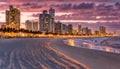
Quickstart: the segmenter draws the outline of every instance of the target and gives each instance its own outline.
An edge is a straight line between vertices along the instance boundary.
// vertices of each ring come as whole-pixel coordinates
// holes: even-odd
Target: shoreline
[[[34,38],[27,38],[25,39],[16,39],[4,40],[2,41],[1,39],[0,46],[1,44],[0,49],[0,61],[1,61],[0,65],[0,69],[22,69],[20,68],[25,69],[90,69],[85,66],[84,66],[79,62],[74,60],[74,59],[67,57],[67,55],[63,55],[63,54],[59,52],[55,52],[58,50],[53,50],[49,43],[50,43],[52,39],[50,38],[32,39]],[[4,55],[4,60],[3,58]],[[28,42],[25,42],[26,41]]]
[[[72,47],[63,43],[63,40],[65,39],[56,39],[52,41],[54,43],[51,43],[52,48],[53,48],[59,51],[60,52],[65,54],[66,55],[67,55],[72,58],[80,62],[81,63],[82,63],[88,66],[89,67],[91,68],[89,69],[119,69],[120,67],[120,54],[116,53],[112,53],[101,51],[88,49],[75,47]]]
[[[61,39],[74,38],[72,39],[77,38],[79,38],[77,39],[82,38],[98,38],[111,37],[120,37],[120,36],[101,36],[103,37],[99,36],[78,36],[80,37],[74,36],[69,36],[71,37],[67,36],[63,37],[53,36],[51,37],[48,36],[44,37],[9,37],[3,38],[5,37],[1,38],[0,39],[15,39],[19,38],[17,39],[28,38],[39,38],[37,39],[42,38],[50,38],[59,39],[57,38]]]
[[[119,69],[120,67],[120,54],[115,53],[111,53],[95,50],[88,49],[75,47],[72,47],[68,45],[63,43],[63,39],[64,40],[69,38],[53,38],[55,39],[51,38],[28,38],[22,39],[22,37],[19,41],[19,39],[12,40],[11,38],[11,40],[7,40],[7,43],[6,41],[2,42],[0,42],[1,46],[0,45],[0,49],[4,54],[4,50],[6,52],[10,52],[11,54],[14,53],[12,54],[17,54],[20,59],[20,56],[16,53],[22,53],[21,56],[22,54],[24,58],[27,58],[23,55],[29,56],[27,55],[30,54],[29,58],[34,58],[33,61],[37,61],[36,59],[33,55],[37,56],[38,58],[37,59],[41,58],[42,59],[47,58],[45,59],[49,59],[53,61],[54,60],[50,58],[58,59],[56,58],[58,57],[56,56],[60,56],[60,57],[57,58],[61,59],[64,57],[61,56],[59,55],[63,55],[67,56],[65,58],[66,58],[73,62],[73,61],[77,61],[79,65],[79,62],[81,66],[86,67],[92,69]],[[55,56],[57,57],[51,55],[56,54],[58,53],[59,54]],[[52,58],[46,57],[48,55]],[[21,50],[25,50],[22,52],[21,51]],[[26,52],[26,50],[28,51],[30,52]],[[5,49],[9,48],[8,49],[8,50]],[[65,65],[63,64],[62,64],[63,66]],[[27,42],[24,41],[29,41]],[[12,52],[9,51],[14,51]],[[61,62],[56,62],[59,63]],[[52,47],[52,51],[51,49]],[[12,60],[14,60],[13,58]],[[41,61],[43,60],[39,60]],[[68,57],[70,58],[67,58]]]

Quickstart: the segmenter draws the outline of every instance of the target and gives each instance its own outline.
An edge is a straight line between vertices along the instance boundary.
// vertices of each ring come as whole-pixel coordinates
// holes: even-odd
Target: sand
[[[64,38],[22,38],[18,39],[6,39],[0,40],[0,69],[90,69],[120,69],[120,54],[110,53],[94,50],[87,49],[74,47],[69,46],[63,43]],[[66,37],[65,39],[67,39]]]
[[[75,60],[72,58],[68,57],[68,56],[63,54],[52,48],[50,45],[51,40],[52,40],[54,39],[44,38],[21,38],[23,39],[19,38],[21,39],[8,39],[0,40],[0,69],[90,69],[79,62]]]
[[[65,44],[64,44],[63,40],[65,39],[53,39],[51,44],[52,48],[56,49],[57,50],[62,53],[63,53],[68,56],[80,62],[81,63],[82,63],[87,66],[91,68],[92,69],[120,69],[120,54],[110,53],[101,51],[86,49],[84,48],[72,47]]]

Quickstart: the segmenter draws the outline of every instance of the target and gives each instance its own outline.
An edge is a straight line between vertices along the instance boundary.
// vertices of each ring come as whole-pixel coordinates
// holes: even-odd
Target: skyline
[[[23,23],[27,20],[31,20],[38,19],[38,16],[42,11],[47,9],[51,7],[55,9],[56,10],[55,19],[56,21],[60,20],[62,22],[66,24],[70,23],[74,25],[75,28],[76,26],[76,24],[80,24],[84,26],[90,26],[90,28],[95,29],[96,29],[97,24],[98,25],[103,25],[107,26],[109,32],[110,31],[120,32],[119,28],[120,24],[120,16],[119,18],[120,12],[119,14],[120,9],[120,1],[118,0],[119,1],[113,0],[107,0],[106,2],[102,0],[103,1],[99,0],[95,1],[91,0],[85,0],[86,1],[79,0],[75,0],[74,2],[70,0],[68,1],[63,1],[59,0],[57,1],[53,0],[48,2],[48,1],[41,0],[43,1],[36,0],[32,1],[34,0],[29,1],[29,0],[22,1],[24,0],[13,1],[15,0],[10,1],[12,0],[0,0],[0,22],[5,22],[5,10],[8,9],[9,5],[13,4],[16,7],[20,9],[21,13],[21,23]],[[87,2],[89,1],[89,3]],[[117,3],[118,1],[119,3]],[[104,6],[103,4],[104,2]]]

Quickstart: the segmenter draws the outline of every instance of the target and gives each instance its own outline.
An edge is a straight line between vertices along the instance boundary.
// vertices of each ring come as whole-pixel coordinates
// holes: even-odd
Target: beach
[[[91,69],[119,69],[120,67],[120,54],[116,53],[113,53],[101,51],[88,49],[75,47],[71,46],[69,46],[66,44],[63,43],[65,42],[61,39],[57,39],[56,41],[56,39],[50,44],[54,44],[55,45],[50,45],[55,49],[56,49],[61,52],[64,53],[64,54],[69,56],[70,57],[71,57],[76,60],[84,64],[90,68]],[[66,40],[65,38],[64,40]]]
[[[120,67],[120,54],[115,53],[111,53],[100,51],[88,49],[75,47],[70,46],[66,44],[64,44],[64,40],[69,38],[18,38],[15,38],[11,39],[1,39],[0,42],[0,69],[119,69]]]

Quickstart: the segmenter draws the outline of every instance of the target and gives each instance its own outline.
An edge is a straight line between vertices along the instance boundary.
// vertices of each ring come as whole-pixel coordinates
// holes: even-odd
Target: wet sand
[[[18,39],[6,39],[0,40],[0,69],[90,69],[120,69],[120,54],[110,53],[94,50],[87,49],[74,47],[69,46],[63,43],[64,38],[22,38]],[[66,37],[65,39],[67,39]]]
[[[0,69],[89,69],[89,68],[77,61],[72,58],[68,57],[68,56],[63,54],[52,48],[52,46],[50,46],[50,44],[53,39],[45,38],[21,38],[23,39],[19,38],[21,39],[6,39],[0,40]]]
[[[105,52],[101,51],[93,50],[81,48],[68,46],[69,45],[64,44],[63,40],[65,39],[53,39],[51,44],[52,48],[53,48],[62,53],[63,53],[68,56],[74,59],[87,66],[91,68],[92,69],[120,69],[120,54],[112,53]]]

